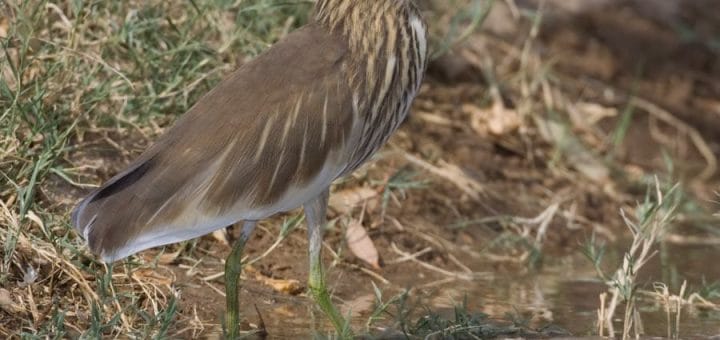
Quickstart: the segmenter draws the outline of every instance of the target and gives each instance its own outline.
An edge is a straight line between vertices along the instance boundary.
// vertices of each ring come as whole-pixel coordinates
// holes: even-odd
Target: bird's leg
[[[242,255],[245,244],[252,233],[256,225],[257,221],[245,221],[240,238],[236,240],[230,253],[226,260],[225,267],[226,308],[224,325],[225,339],[237,339],[239,336],[239,291],[238,287],[242,266]]]
[[[351,331],[342,316],[332,303],[330,295],[326,287],[321,260],[321,253],[323,234],[323,229],[326,222],[326,213],[328,202],[329,190],[326,190],[317,197],[310,201],[304,204],[304,209],[308,227],[309,249],[309,279],[308,283],[309,289],[315,301],[331,321],[339,334],[341,338],[351,338]]]

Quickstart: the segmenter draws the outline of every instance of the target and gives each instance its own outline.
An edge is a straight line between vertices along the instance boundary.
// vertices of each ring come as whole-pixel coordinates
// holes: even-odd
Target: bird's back
[[[343,39],[312,23],[293,33],[254,60],[242,66],[201,99],[163,136],[124,171],[114,177],[82,201],[73,213],[73,223],[88,241],[91,249],[109,260],[121,258],[143,249],[193,238],[244,219],[261,219],[278,212],[293,209],[328,186],[339,174],[344,166],[341,151],[351,134],[352,110],[346,81],[341,81],[340,72],[348,50]]]
[[[125,170],[84,199],[73,212],[73,224],[85,237],[91,249],[108,260],[116,260],[147,248],[194,238],[242,220],[256,220],[298,207],[327,189],[336,178],[357,168],[382,145],[403,120],[418,89],[427,63],[427,44],[425,27],[410,0],[355,1],[351,0],[323,0],[318,3],[315,21],[290,35],[251,62],[241,67],[200,100],[172,128]]]

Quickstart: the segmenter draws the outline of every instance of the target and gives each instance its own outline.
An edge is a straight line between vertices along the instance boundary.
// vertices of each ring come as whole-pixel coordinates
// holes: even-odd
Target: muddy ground
[[[629,236],[618,210],[631,208],[644,196],[647,177],[656,173],[670,181],[663,152],[667,152],[676,164],[672,174],[701,206],[711,210],[718,177],[713,164],[706,161],[688,134],[696,130],[710,149],[713,158],[720,150],[720,44],[719,18],[720,9],[698,1],[657,7],[640,2],[593,1],[588,7],[547,3],[537,39],[529,38],[532,22],[513,17],[513,10],[534,10],[535,2],[523,1],[515,9],[499,2],[482,30],[429,67],[429,76],[408,120],[375,161],[334,189],[355,205],[351,210],[341,204],[331,213],[336,225],[326,235],[325,263],[334,263],[329,248],[341,254],[328,273],[337,304],[351,306],[358,327],[364,323],[373,305],[373,281],[388,296],[409,288],[413,296],[434,308],[447,308],[467,297],[471,307],[499,319],[513,311],[527,318],[531,327],[555,324],[579,336],[593,329],[593,324],[573,324],[578,317],[563,309],[579,304],[587,311],[598,308],[598,294],[604,290],[597,283],[585,289],[567,283],[593,279],[594,274],[578,255],[580,245],[593,231],[612,242]],[[294,295],[281,292],[262,282],[266,278],[303,281],[307,277],[305,233],[298,229],[270,255],[253,266],[258,273],[248,274],[241,296],[249,324],[260,324],[252,305],[257,307],[271,337],[305,332],[312,305],[304,294]],[[200,278],[218,272],[229,249],[208,236],[194,248],[202,263],[193,267],[194,275],[176,266],[171,266],[174,285],[182,291],[181,316],[194,315],[207,324],[216,323],[223,303],[221,278],[205,284]],[[570,129],[588,150],[586,155],[562,154],[555,143],[522,115],[550,116],[548,101],[558,101],[554,110],[576,109]],[[380,252],[384,264],[381,269],[370,268],[347,250],[341,228],[353,219],[361,221]],[[552,218],[542,242],[542,256],[536,261],[520,235],[534,239],[537,226],[509,226],[500,216],[536,217],[556,202],[561,211]],[[615,151],[609,141],[631,97],[638,97],[658,108],[656,113],[636,106],[627,137]],[[280,219],[265,221],[249,243],[248,255],[253,258],[273,244],[278,236]],[[543,294],[543,290],[524,283],[534,281],[561,282],[574,287],[559,307],[553,302],[561,293],[541,304],[533,294]],[[404,173],[422,186],[394,193],[384,212],[381,195],[391,176]],[[548,88],[523,91],[517,79],[525,71],[528,82],[545,82]],[[596,169],[580,170],[575,162],[582,162],[588,156]],[[406,253],[419,253],[416,261],[393,262]],[[530,48],[528,66],[517,59],[525,47]],[[678,126],[660,116],[665,111],[684,125]],[[501,292],[497,285],[517,286],[515,291]],[[717,279],[718,271],[709,270],[707,280]],[[498,86],[499,96],[488,91],[491,86]],[[720,329],[709,327],[705,331],[716,334]],[[717,246],[706,251],[718,255]],[[684,235],[686,229],[678,228],[673,231]],[[430,270],[420,262],[443,271]],[[602,157],[612,153],[612,161]]]
[[[547,335],[595,335],[599,294],[608,290],[580,249],[593,234],[611,246],[603,266],[611,271],[621,260],[629,234],[619,210],[634,212],[656,176],[664,189],[679,181],[684,195],[683,210],[667,237],[670,259],[655,258],[643,274],[643,288],[663,279],[675,290],[685,278],[695,288],[720,279],[720,270],[700,263],[720,255],[720,228],[712,217],[718,186],[717,159],[720,147],[720,8],[711,1],[563,1],[499,0],[482,27],[430,66],[428,77],[407,121],[374,161],[334,187],[324,258],[335,302],[353,315],[353,327],[363,329],[374,307],[374,284],[388,298],[408,290],[414,318],[430,309],[448,316],[456,305],[466,300],[469,311],[485,313],[500,326],[523,320],[525,328]],[[219,237],[207,236],[195,242],[144,252],[140,257],[147,262],[129,277],[117,274],[115,290],[157,289],[146,294],[167,302],[172,290],[179,296],[176,315],[168,334],[181,338],[218,337],[220,315],[224,308],[222,264],[230,249]],[[307,242],[302,224],[272,251],[245,271],[241,295],[246,331],[264,327],[270,338],[307,337],[330,329],[305,292]],[[109,178],[147,145],[148,139],[109,134],[112,140],[124,140],[122,149],[130,151],[119,159],[116,146],[101,142],[70,157],[102,159],[96,174],[98,181]],[[297,211],[262,222],[245,249],[250,260],[260,255],[277,241],[283,221],[298,215]],[[380,269],[365,263],[349,249],[343,230],[360,222],[380,254]],[[720,335],[718,311],[697,311],[689,308],[682,318],[686,337]],[[666,323],[656,303],[648,301],[644,326],[649,335],[665,336]],[[43,192],[47,200],[71,201],[83,192],[57,180],[57,186]],[[391,334],[399,316],[392,311],[368,330],[373,334]],[[69,191],[73,197],[58,199]]]

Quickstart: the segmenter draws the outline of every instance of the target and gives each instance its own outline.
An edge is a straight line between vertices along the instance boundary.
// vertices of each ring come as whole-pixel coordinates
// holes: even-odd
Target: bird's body
[[[329,8],[352,3],[348,1],[326,1],[318,6],[318,19],[288,36],[256,59],[241,67],[205,96],[174,125],[172,129],[123,171],[85,199],[74,212],[74,225],[84,234],[92,249],[109,261],[120,259],[144,249],[194,238],[242,220],[258,220],[298,207],[327,188],[333,181],[358,167],[381,146],[404,118],[422,79],[426,52],[424,27],[417,13],[398,13],[408,23],[403,34],[388,35],[384,15],[378,15],[383,22],[368,19],[351,25],[381,25],[362,30],[362,37],[346,32],[345,22],[329,22],[338,11],[346,12],[354,10]],[[403,45],[417,44],[418,62],[410,68],[405,57],[401,56]],[[405,1],[377,1],[373,6],[386,6],[381,11],[406,9]],[[371,38],[370,30],[383,32]],[[372,9],[356,8],[358,12]]]
[[[313,20],[234,72],[200,100],[164,135],[127,168],[83,200],[73,212],[73,225],[84,235],[91,249],[108,261],[120,259],[144,249],[194,238],[240,221],[255,221],[305,205],[326,205],[327,191],[333,181],[357,168],[379,149],[404,119],[419,88],[427,62],[427,42],[425,26],[411,0],[318,0]],[[324,221],[324,206],[316,217]]]

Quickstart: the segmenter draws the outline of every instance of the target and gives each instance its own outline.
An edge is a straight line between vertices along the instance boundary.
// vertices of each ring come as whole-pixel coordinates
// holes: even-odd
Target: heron
[[[351,173],[369,159],[388,139],[404,120],[421,85],[428,62],[427,26],[413,0],[318,0],[307,24],[289,34],[251,61],[242,65],[201,98],[162,135],[127,167],[79,202],[72,213],[72,224],[87,242],[89,249],[108,263],[119,260],[146,249],[193,239],[234,224],[242,223],[242,230],[225,263],[226,309],[224,324],[226,337],[235,339],[239,334],[239,310],[238,287],[243,249],[259,220],[302,207],[306,218],[309,243],[308,291],[342,337],[352,334],[343,317],[332,304],[323,273],[321,247],[330,187],[334,181]]]

